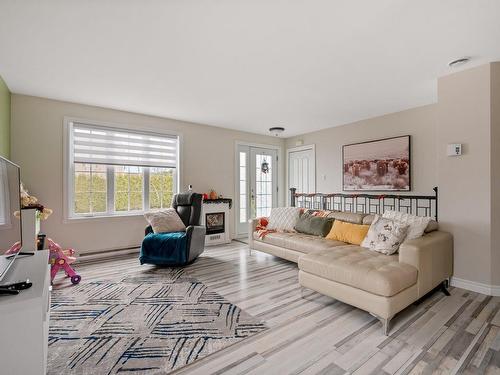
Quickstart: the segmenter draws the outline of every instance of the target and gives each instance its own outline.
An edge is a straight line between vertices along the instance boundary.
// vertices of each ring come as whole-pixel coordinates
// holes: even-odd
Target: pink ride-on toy
[[[71,278],[71,282],[76,285],[81,281],[81,276],[76,273],[74,269],[70,266],[76,259],[74,255],[74,250],[72,249],[63,250],[60,245],[55,242],[49,238],[48,241],[50,253],[49,259],[49,263],[51,266],[51,281],[52,283],[57,273],[61,269],[63,269],[67,276]]]

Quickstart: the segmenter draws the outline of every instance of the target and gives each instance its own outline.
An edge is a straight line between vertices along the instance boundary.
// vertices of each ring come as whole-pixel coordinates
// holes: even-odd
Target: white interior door
[[[237,158],[239,165],[238,171],[237,198],[236,206],[237,212],[237,233],[239,237],[247,234],[248,220],[255,217],[269,216],[272,207],[277,207],[278,195],[277,177],[278,169],[277,150],[243,145],[238,145]]]
[[[315,158],[315,150],[313,146],[305,146],[288,150],[288,188],[297,188],[297,192],[306,193],[312,193],[316,192],[316,181]]]

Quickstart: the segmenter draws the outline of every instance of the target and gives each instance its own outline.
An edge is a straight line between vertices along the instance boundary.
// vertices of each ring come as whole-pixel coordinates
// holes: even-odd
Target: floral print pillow
[[[410,225],[405,224],[376,215],[376,216],[372,223],[366,236],[361,245],[363,247],[388,255],[394,254],[398,251],[399,247],[406,237]]]

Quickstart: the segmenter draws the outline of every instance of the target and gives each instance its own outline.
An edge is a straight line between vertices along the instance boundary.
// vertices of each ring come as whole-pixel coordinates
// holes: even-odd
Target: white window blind
[[[152,134],[145,132],[137,132],[121,129],[116,129],[73,122],[71,128],[71,138],[73,157],[73,161],[79,163],[152,167],[158,167],[177,168],[178,143],[178,136]]]

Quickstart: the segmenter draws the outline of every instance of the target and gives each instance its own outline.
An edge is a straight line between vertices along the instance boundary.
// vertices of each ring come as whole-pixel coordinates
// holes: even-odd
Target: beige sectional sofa
[[[385,334],[388,333],[390,320],[400,311],[449,279],[452,274],[453,241],[451,234],[438,230],[437,223],[431,221],[422,237],[404,242],[400,247],[399,252],[393,255],[386,255],[358,246],[307,234],[273,232],[260,239],[256,229],[259,220],[250,220],[249,225],[249,243],[250,249],[258,250],[298,263],[299,271],[299,281],[302,286],[339,300],[369,312],[381,320]],[[361,224],[369,224],[373,219],[373,215],[339,212],[336,219]]]

